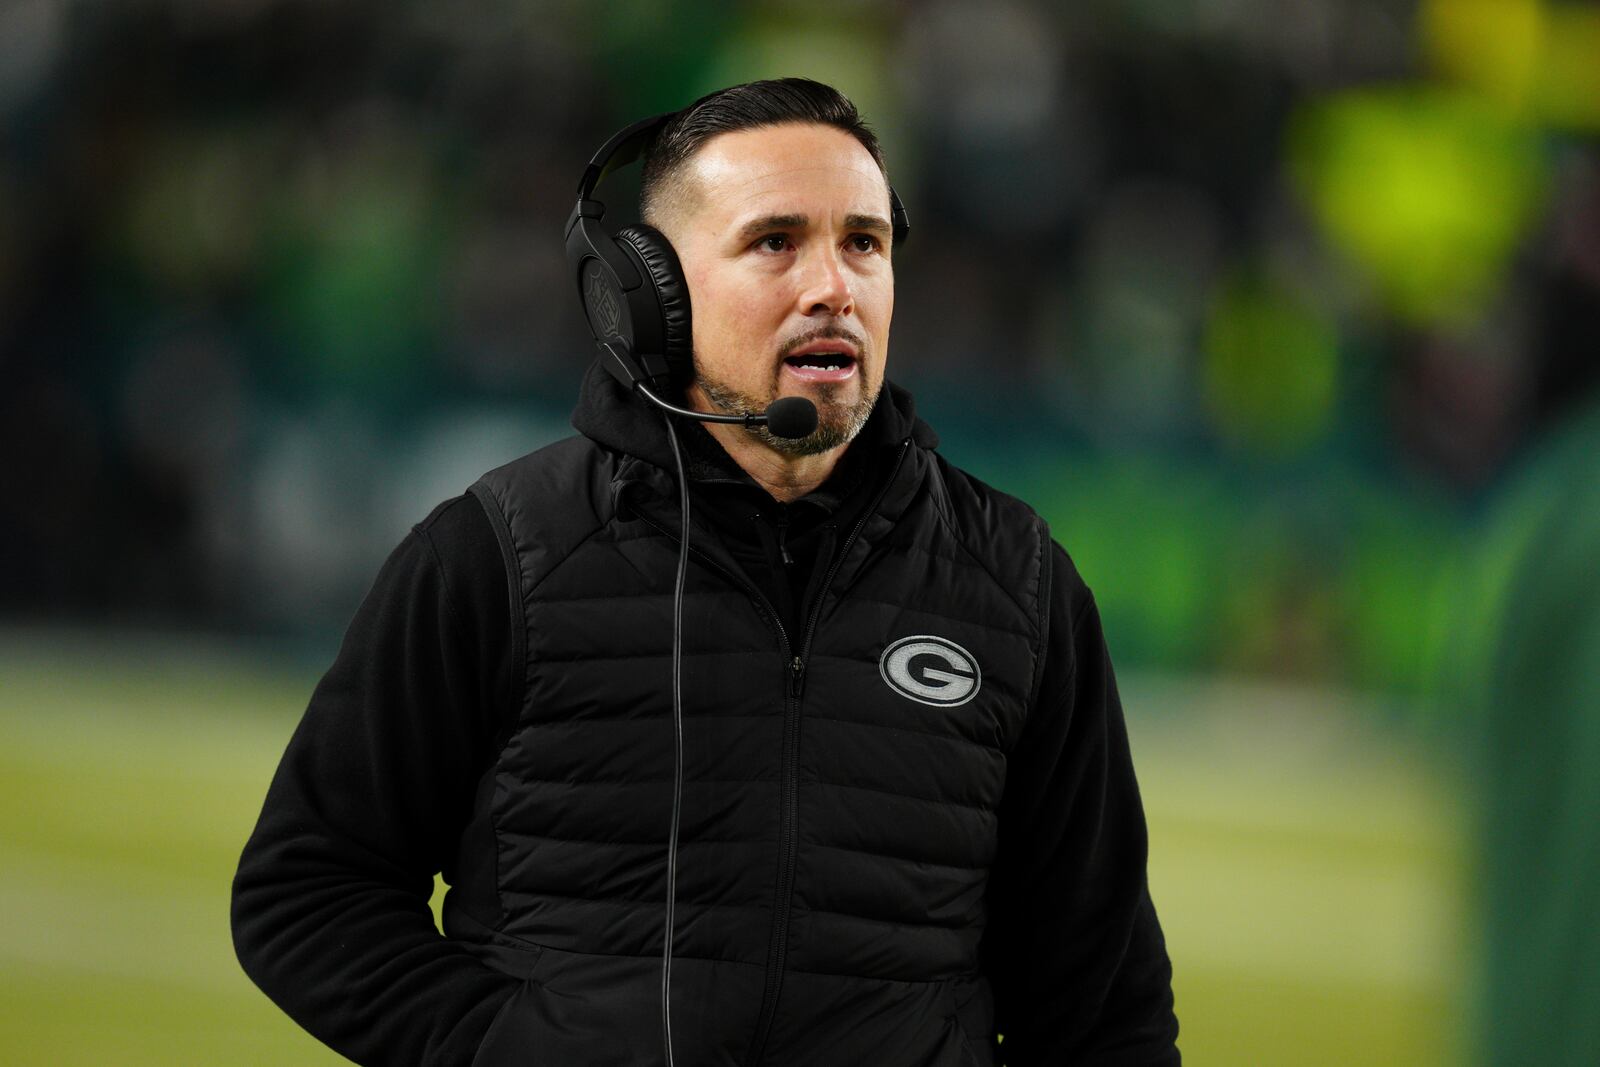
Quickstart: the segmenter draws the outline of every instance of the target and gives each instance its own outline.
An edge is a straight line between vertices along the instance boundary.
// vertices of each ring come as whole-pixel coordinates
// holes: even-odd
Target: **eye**
[[[866,255],[881,250],[881,241],[874,235],[867,233],[857,233],[850,236],[849,241],[852,250]]]
[[[790,246],[788,235],[781,233],[774,233],[758,238],[753,247],[766,252],[779,253],[787,251]]]

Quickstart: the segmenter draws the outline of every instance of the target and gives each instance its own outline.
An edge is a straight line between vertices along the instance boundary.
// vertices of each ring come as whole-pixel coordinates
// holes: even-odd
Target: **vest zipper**
[[[762,1005],[750,1053],[745,1062],[752,1067],[762,1062],[781,989],[787,950],[787,941],[796,855],[798,771],[799,709],[807,658],[826,595],[845,557],[895,481],[910,444],[908,437],[902,444],[894,465],[882,488],[864,511],[837,552],[816,595],[800,648],[790,661],[790,689],[786,707],[782,778],[782,824],[780,828],[780,875],[777,889],[767,972]]]
[[[779,637],[781,649],[788,662],[788,686],[786,695],[781,777],[780,870],[774,898],[774,911],[762,1003],[747,1064],[758,1065],[764,1054],[781,989],[785,960],[796,855],[799,712],[807,657],[827,592],[846,555],[894,482],[911,444],[909,437],[903,441],[891,472],[880,490],[856,522],[845,542],[840,546],[817,592],[799,650],[792,650],[787,632],[768,599],[755,585],[691,544],[690,551],[763,607]],[[636,510],[641,519],[676,543],[678,533]]]
[[[774,898],[774,912],[763,995],[749,1063],[758,1061],[769,1031],[781,983],[782,962],[786,949],[789,897],[792,891],[795,848],[794,841],[795,825],[799,695],[802,687],[804,662],[801,656],[793,654],[786,630],[770,602],[756,586],[691,544],[690,552],[735,586],[742,589],[763,608],[777,634],[782,652],[788,666],[780,779],[782,798],[779,845],[780,871]],[[678,533],[637,510],[641,520],[674,542],[678,542]]]

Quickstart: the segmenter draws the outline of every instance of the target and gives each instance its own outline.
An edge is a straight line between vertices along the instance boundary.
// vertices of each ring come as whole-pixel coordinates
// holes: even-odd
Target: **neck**
[[[826,452],[813,455],[793,456],[776,452],[741,427],[724,424],[705,424],[706,429],[736,463],[743,470],[774,499],[787,504],[815,490],[826,481],[849,446],[842,444]]]

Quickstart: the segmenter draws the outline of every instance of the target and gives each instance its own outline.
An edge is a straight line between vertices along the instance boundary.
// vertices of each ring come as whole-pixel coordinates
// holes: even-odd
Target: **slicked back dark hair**
[[[645,153],[640,189],[641,216],[647,220],[654,216],[655,201],[679,169],[709,140],[723,133],[790,123],[810,123],[830,126],[851,134],[868,151],[887,180],[887,169],[878,140],[849,98],[830,86],[802,77],[749,82],[713,92],[694,102],[665,123]]]

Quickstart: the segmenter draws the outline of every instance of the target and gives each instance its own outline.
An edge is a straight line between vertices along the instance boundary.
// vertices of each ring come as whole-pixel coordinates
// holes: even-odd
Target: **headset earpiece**
[[[576,214],[567,242],[569,261],[576,266],[579,294],[590,329],[606,367],[629,388],[641,382],[660,391],[687,383],[692,374],[692,329],[689,297],[675,252],[662,234],[644,224],[628,227],[614,235],[600,226],[598,216]],[[579,204],[579,211],[597,202],[584,201]]]
[[[692,377],[692,319],[690,298],[677,255],[666,237],[653,227],[641,223],[618,231],[614,239],[624,250],[636,256],[645,282],[630,295],[630,310],[634,311],[634,352],[660,354],[662,370],[674,385],[686,385]]]

